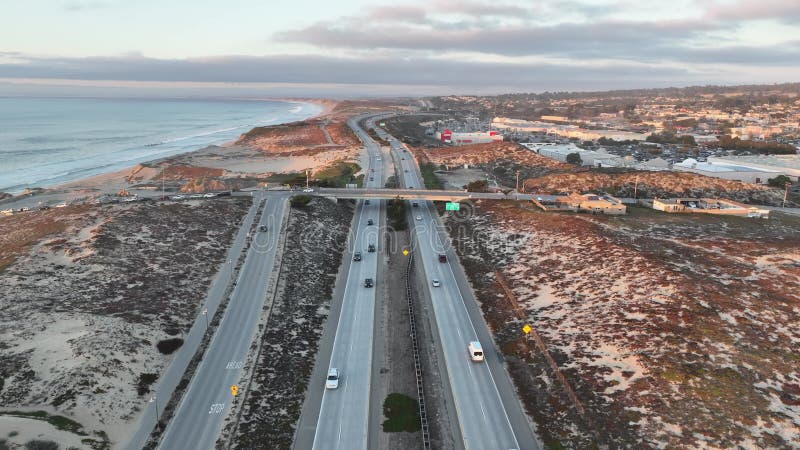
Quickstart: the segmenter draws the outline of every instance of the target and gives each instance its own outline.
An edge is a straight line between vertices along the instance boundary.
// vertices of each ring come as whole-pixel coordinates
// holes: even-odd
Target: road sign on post
[[[532,329],[529,324],[525,324],[522,329],[522,330],[526,335],[530,333]]]
[[[233,385],[230,387],[232,396],[236,397],[238,393],[238,387],[237,385]]]
[[[446,211],[459,211],[460,208],[460,204],[457,202],[447,202],[446,205]]]

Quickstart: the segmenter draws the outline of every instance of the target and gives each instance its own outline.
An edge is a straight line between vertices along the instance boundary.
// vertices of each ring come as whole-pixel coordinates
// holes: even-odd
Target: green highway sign
[[[460,205],[459,203],[455,202],[447,202],[446,205],[446,211],[459,211]]]
[[[385,127],[385,123],[383,122],[381,122],[380,125],[381,127]]]

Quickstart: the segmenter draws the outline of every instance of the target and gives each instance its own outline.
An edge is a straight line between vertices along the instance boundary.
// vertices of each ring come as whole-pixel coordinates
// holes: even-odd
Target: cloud
[[[91,80],[130,80],[142,82],[214,82],[237,83],[291,83],[387,86],[406,85],[408,95],[414,94],[415,86],[433,86],[448,92],[458,92],[493,89],[497,92],[563,89],[594,89],[652,84],[656,80],[662,84],[673,79],[696,80],[698,76],[685,69],[620,64],[592,65],[487,63],[463,61],[450,61],[427,58],[400,59],[396,58],[339,58],[310,55],[298,56],[278,56],[252,57],[235,56],[187,59],[159,59],[136,57],[53,58],[29,57],[21,64],[0,64],[0,78]]]
[[[772,19],[787,22],[791,22],[800,20],[800,1],[794,0],[737,0],[733,2],[723,3],[714,2],[709,4],[704,13],[705,18],[710,20],[733,21],[741,21],[764,20]]]
[[[109,3],[104,1],[70,1],[63,6],[63,10],[70,12],[80,12],[84,11],[100,9],[109,6]]]

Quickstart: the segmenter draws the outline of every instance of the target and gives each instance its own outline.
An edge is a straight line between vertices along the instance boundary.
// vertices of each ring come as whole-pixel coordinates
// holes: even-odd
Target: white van
[[[470,356],[473,361],[479,362],[484,360],[484,354],[480,342],[476,341],[473,341],[468,343],[468,349]]]

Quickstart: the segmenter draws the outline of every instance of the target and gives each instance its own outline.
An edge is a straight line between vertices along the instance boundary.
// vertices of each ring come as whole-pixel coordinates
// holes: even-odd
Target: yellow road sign
[[[408,249],[404,249],[402,253],[403,253],[404,256],[407,256],[409,254],[409,250]]]
[[[235,398],[237,395],[238,391],[238,387],[237,385],[233,385],[229,388],[231,389],[231,393]]]
[[[532,328],[527,324],[525,324],[522,329],[522,330],[525,334],[529,334],[531,332]]]

